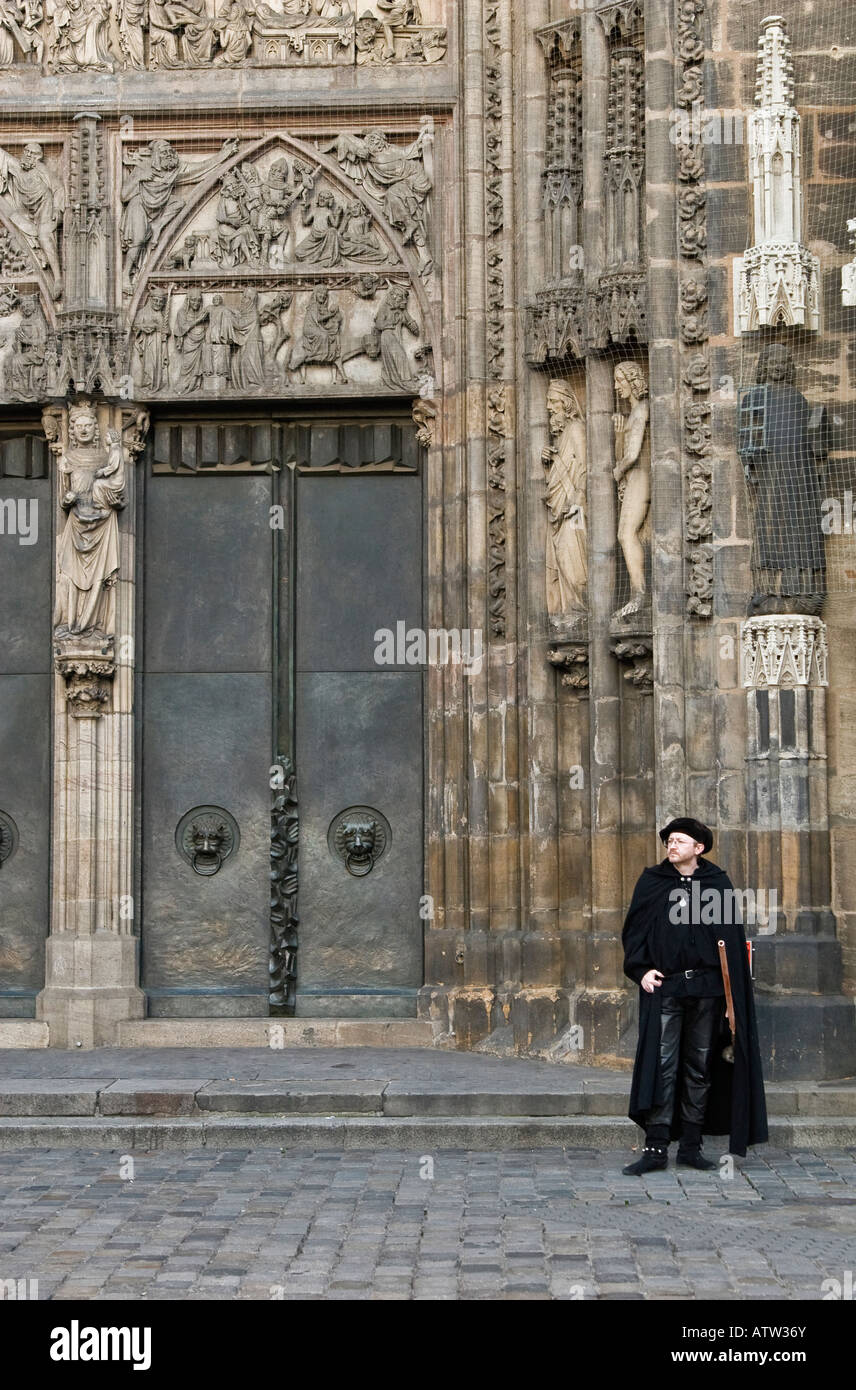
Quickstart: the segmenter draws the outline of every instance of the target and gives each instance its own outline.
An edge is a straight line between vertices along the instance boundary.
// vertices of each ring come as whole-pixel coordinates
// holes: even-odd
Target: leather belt
[[[713,967],[705,967],[676,972],[664,976],[664,979],[677,978],[682,977],[688,980],[692,979],[696,977],[718,973]]]

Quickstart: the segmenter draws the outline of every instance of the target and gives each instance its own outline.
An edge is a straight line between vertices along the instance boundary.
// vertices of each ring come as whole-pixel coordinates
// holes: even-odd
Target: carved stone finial
[[[769,326],[797,326],[816,331],[820,326],[819,287],[819,260],[803,245],[802,212],[800,117],[794,106],[793,65],[785,22],[780,16],[769,16],[763,21],[759,49],[756,109],[749,117],[750,168],[754,194],[754,243],[734,267],[735,327],[743,333]]]

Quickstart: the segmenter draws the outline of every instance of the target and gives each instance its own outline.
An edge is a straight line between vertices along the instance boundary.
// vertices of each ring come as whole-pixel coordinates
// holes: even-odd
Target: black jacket
[[[736,1024],[735,1061],[723,1062],[721,1052],[730,1039],[723,998],[721,1033],[716,1041],[711,1086],[703,1132],[709,1134],[730,1134],[730,1153],[744,1156],[748,1145],[765,1142],[768,1137],[766,1109],[752,985],[745,938],[731,880],[720,867],[702,858],[693,877],[701,885],[694,900],[690,897],[690,926],[677,925],[670,914],[677,912],[674,890],[691,888],[667,859],[644,870],[636,885],[623,930],[624,972],[639,985],[639,1032],[628,1115],[643,1128],[647,1112],[662,1102],[659,1051],[662,985],[650,994],[641,989],[641,978],[652,968],[668,972],[662,961],[664,946],[676,933],[686,940],[694,934],[705,965],[709,951],[708,932],[725,941],[733,994]],[[671,1137],[680,1136],[680,1071]],[[721,921],[707,926],[704,920],[717,900],[722,903]],[[708,987],[699,992],[710,994],[716,991]],[[717,896],[705,894],[711,888]]]

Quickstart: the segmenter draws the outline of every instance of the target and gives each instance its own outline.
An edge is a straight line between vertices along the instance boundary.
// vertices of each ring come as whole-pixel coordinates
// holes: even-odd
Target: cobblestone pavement
[[[39,1299],[464,1299],[623,1298],[820,1299],[825,1278],[842,1278],[856,1256],[856,1150],[787,1153],[768,1148],[735,1164],[733,1179],[673,1167],[640,1180],[620,1175],[626,1155],[555,1149],[532,1152],[286,1152],[276,1149],[136,1153],[133,1182],[122,1154],[78,1150],[30,1150],[0,1154],[0,1279],[37,1279]]]

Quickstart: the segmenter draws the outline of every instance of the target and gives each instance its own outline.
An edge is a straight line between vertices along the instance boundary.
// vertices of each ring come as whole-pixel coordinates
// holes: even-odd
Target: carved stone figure
[[[140,69],[145,68],[144,36],[143,31],[147,21],[147,7],[146,0],[118,0],[117,17],[117,27],[123,68]]]
[[[124,205],[120,225],[122,247],[126,255],[125,271],[129,279],[134,278],[146,249],[156,242],[162,230],[183,208],[183,200],[172,197],[177,188],[200,181],[223,161],[237,153],[238,145],[234,139],[225,141],[218,153],[199,163],[190,165],[182,161],[169,141],[156,138],[142,151],[125,155],[126,172],[121,193],[121,200]]]
[[[420,331],[417,321],[408,313],[408,288],[395,284],[389,288],[386,298],[376,314],[372,331],[363,337],[359,346],[349,352],[343,360],[347,361],[356,356],[365,354],[372,360],[380,359],[382,379],[387,386],[394,390],[412,391],[418,389],[418,382],[413,374],[402,339],[402,329],[406,330],[417,337]]]
[[[342,257],[349,260],[377,265],[388,260],[388,250],[383,244],[375,228],[371,214],[358,200],[345,205],[340,233],[340,245]]]
[[[772,343],[759,354],[755,386],[741,392],[738,446],[749,490],[754,529],[753,574],[755,589],[747,611],[749,615],[780,613],[820,614],[826,590],[826,570],[822,515],[823,490],[818,470],[829,452],[829,430],[826,409],[812,407],[794,386],[794,359],[785,344]]]
[[[19,305],[20,323],[11,336],[11,350],[6,366],[6,393],[13,398],[35,399],[44,391],[46,379],[47,325],[37,294],[21,296]]]
[[[421,131],[416,141],[404,148],[392,144],[381,130],[370,130],[362,137],[344,134],[321,149],[335,151],[337,159],[347,175],[363,187],[367,195],[378,204],[387,220],[399,233],[405,244],[411,242],[428,261],[425,272],[430,268],[430,256],[428,252],[427,201],[433,185],[433,180],[426,165],[426,154],[430,148],[431,138],[426,130]]]
[[[25,57],[32,54],[37,62],[41,60],[42,41],[36,27],[41,21],[42,16],[40,8],[36,19],[33,13],[35,7],[29,3],[21,4],[19,0],[3,0],[0,4],[0,67],[8,67],[16,62],[16,49]]]
[[[217,259],[222,268],[230,269],[242,264],[251,264],[258,261],[260,253],[260,240],[251,223],[250,210],[247,203],[246,186],[237,170],[232,170],[223,178],[215,216],[217,225]]]
[[[271,326],[274,330],[272,338],[265,340],[265,366],[266,374],[273,378],[278,378],[280,374],[278,355],[291,336],[283,321],[283,316],[293,303],[293,294],[289,292],[278,292],[259,309],[259,325],[262,330]]]
[[[179,379],[177,384],[182,394],[193,392],[202,387],[205,372],[204,353],[209,310],[203,305],[203,294],[197,290],[188,294],[182,307],[177,313],[173,334],[173,338],[180,365]]]
[[[225,304],[222,294],[213,295],[208,311],[208,323],[203,356],[204,376],[216,378],[215,389],[233,386],[232,363],[233,348],[241,342],[237,312]]]
[[[50,72],[68,72],[80,70],[113,71],[113,64],[109,50],[109,29],[111,17],[111,0],[48,0],[48,15],[52,22],[47,41],[47,65]]]
[[[384,31],[384,27],[376,16],[366,13],[359,17],[355,26],[355,48],[357,65],[381,64],[390,61],[391,55]],[[393,44],[390,36],[389,45]]]
[[[312,294],[304,316],[300,344],[293,347],[288,368],[299,371],[301,383],[306,381],[306,366],[310,364],[330,364],[333,368],[333,382],[347,382],[342,362],[342,348],[341,337],[343,322],[342,312],[331,299],[329,288],[319,285]]]
[[[58,235],[65,205],[65,195],[62,181],[45,163],[41,144],[29,141],[25,146],[20,160],[0,148],[0,209],[9,221],[23,236],[32,249],[39,264],[49,269],[55,294],[59,293],[61,276],[58,247]]]
[[[119,430],[107,430],[106,448],[101,442],[97,417],[87,401],[68,410],[68,446],[56,441],[49,446],[56,455],[60,478],[61,506],[68,516],[58,544],[56,601],[54,624],[56,637],[114,634],[114,587],[119,575],[119,548],[117,510],[125,504],[125,451]]]
[[[207,12],[204,0],[149,0],[150,57],[149,64],[150,68],[187,66],[194,67],[203,66],[211,61],[215,38],[213,22]]]
[[[255,7],[251,0],[229,0],[213,22],[213,27],[218,37],[219,49],[214,59],[215,64],[238,65],[244,62],[252,47],[255,18]]]
[[[547,404],[551,442],[541,453],[546,472],[545,502],[549,518],[546,553],[547,606],[550,617],[555,619],[585,614],[587,606],[587,568],[586,497],[587,475],[585,421],[576,396],[565,381],[552,380],[548,389]]]
[[[322,188],[317,193],[314,206],[305,207],[302,218],[304,225],[313,229],[296,248],[296,259],[331,268],[341,260],[340,229],[343,217],[343,207],[338,204],[329,190]]]
[[[150,291],[147,302],[137,317],[134,328],[134,352],[140,368],[139,382],[142,388],[148,391],[160,391],[168,382],[168,368],[169,364],[168,347],[169,325],[169,291],[158,286]]]
[[[235,387],[242,390],[254,390],[265,383],[264,345],[262,337],[258,303],[259,293],[256,288],[248,287],[242,293],[237,316],[235,335],[238,341],[235,345],[232,377]]]
[[[842,306],[847,307],[856,307],[856,257],[842,268]],[[850,218],[847,223],[848,233],[852,249],[856,252],[856,218]]]
[[[647,604],[644,549],[641,534],[648,515],[651,487],[648,429],[649,412],[647,383],[641,367],[636,362],[628,361],[616,365],[614,375],[616,397],[629,403],[629,414],[617,412],[613,415],[616,465],[612,473],[618,485],[620,508],[618,535],[630,582],[631,598],[614,616],[617,620],[629,618],[643,610]]]

